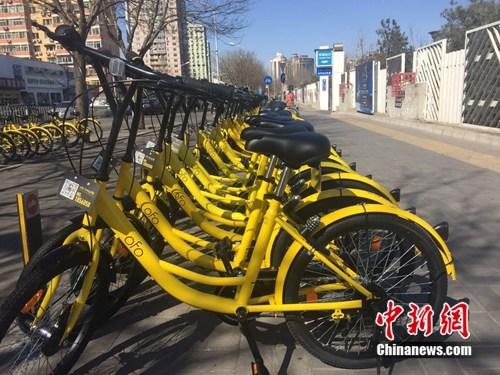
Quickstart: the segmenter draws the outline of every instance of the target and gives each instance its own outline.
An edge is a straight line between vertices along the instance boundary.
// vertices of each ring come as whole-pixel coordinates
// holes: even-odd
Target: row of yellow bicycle
[[[446,244],[447,226],[445,222],[434,228],[419,216],[398,206],[399,190],[388,190],[371,178],[356,173],[355,166],[344,161],[326,137],[314,131],[315,127],[279,102],[264,103],[264,97],[241,89],[155,73],[137,59],[129,61],[88,48],[71,26],[59,26],[54,32],[33,23],[66,48],[87,55],[102,79],[103,91],[113,113],[112,127],[93,176],[70,175],[64,179],[58,194],[82,208],[83,213],[46,242],[27,264],[15,288],[0,309],[0,359],[1,373],[33,373],[39,371],[60,374],[68,373],[90,341],[94,330],[114,315],[145,277],[149,276],[169,295],[192,306],[218,314],[224,322],[237,325],[246,338],[254,359],[250,369],[252,374],[268,374],[255,337],[255,318],[270,315],[284,319],[293,338],[314,356],[333,367],[364,368],[377,366],[376,344],[385,340],[373,320],[390,298],[406,308],[412,303],[440,308],[447,293],[447,278],[456,278],[452,255]],[[156,138],[142,148],[136,135],[142,118],[142,101],[145,95],[156,97],[163,109],[158,117]],[[129,107],[134,114],[127,124],[127,148],[117,156],[116,144]],[[397,342],[415,341],[420,337],[407,334],[403,318],[392,325]],[[127,75],[119,84],[120,98],[115,95],[105,73]],[[112,165],[112,158],[120,160],[119,166]]]
[[[21,161],[38,156],[42,156],[58,150],[65,146],[69,148],[75,147],[81,140],[88,143],[96,143],[102,138],[103,132],[102,128],[98,120],[91,118],[78,118],[76,112],[75,117],[64,120],[60,118],[57,111],[53,111],[48,113],[52,118],[48,121],[37,121],[35,116],[12,114],[12,115],[0,117],[0,122],[4,124],[0,128],[0,156],[4,162],[17,161]]]

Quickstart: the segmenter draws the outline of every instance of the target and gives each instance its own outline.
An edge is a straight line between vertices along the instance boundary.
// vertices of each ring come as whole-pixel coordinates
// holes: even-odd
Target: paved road
[[[471,329],[475,357],[468,359],[417,359],[400,362],[391,369],[383,369],[382,374],[500,374],[500,240],[500,196],[497,191],[500,184],[500,150],[449,139],[413,130],[381,125],[366,118],[341,115],[334,118],[326,113],[305,112],[304,116],[342,148],[344,159],[357,162],[359,172],[372,175],[389,188],[402,188],[402,206],[416,206],[419,214],[432,223],[448,219],[451,227],[449,244],[455,257],[459,281],[450,282],[449,296],[456,299],[467,297],[471,302]],[[162,374],[248,374],[251,357],[245,341],[236,328],[222,323],[212,314],[192,309],[169,298],[150,281],[146,281],[138,292],[106,327],[98,331],[95,338],[75,368],[75,374],[141,373]],[[41,192],[43,209],[46,214],[44,225],[53,232],[69,209],[61,206],[54,198],[57,182],[51,177],[61,175],[65,162],[58,160],[1,172],[0,219],[0,266],[2,277],[0,296],[8,291],[8,285],[19,270],[18,257],[15,251],[16,224],[13,204],[15,191],[37,185]],[[376,374],[375,370],[349,371],[327,367],[293,344],[281,320],[268,318],[259,322],[259,342],[272,374]]]

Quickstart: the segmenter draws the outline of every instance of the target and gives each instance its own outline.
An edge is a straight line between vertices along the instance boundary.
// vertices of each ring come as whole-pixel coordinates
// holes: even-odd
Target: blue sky
[[[443,21],[439,13],[449,6],[449,0],[288,0],[251,0],[252,4],[249,16],[250,25],[242,32],[242,36],[235,42],[240,42],[238,47],[231,46],[232,39],[226,39],[219,46],[220,54],[237,47],[254,51],[268,69],[269,61],[278,51],[288,55],[295,53],[313,55],[313,50],[321,45],[331,44],[339,42],[344,43],[348,55],[355,56],[358,37],[361,33],[364,38],[365,49],[376,46],[376,31],[382,18],[395,18],[414,44],[419,45],[432,41],[428,32],[439,28]],[[459,3],[466,4],[467,0],[459,0]]]

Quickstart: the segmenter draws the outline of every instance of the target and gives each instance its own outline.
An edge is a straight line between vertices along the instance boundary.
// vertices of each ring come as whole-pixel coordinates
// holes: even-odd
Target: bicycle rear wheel
[[[62,336],[69,314],[82,285],[82,279],[90,259],[88,248],[70,245],[54,249],[49,253],[28,265],[15,289],[7,298],[0,309],[0,374],[31,374],[36,373],[67,374],[82,353],[90,338],[95,321],[103,305],[109,282],[104,264],[100,264],[90,297],[74,329],[66,339],[62,340]],[[48,291],[51,286],[50,281],[60,275],[60,281],[55,292],[42,310],[41,306]],[[43,310],[41,317],[36,315]]]
[[[374,322],[377,311],[385,311],[387,300],[392,299],[408,312],[410,301],[420,306],[428,304],[436,311],[440,311],[447,291],[447,278],[443,262],[434,243],[422,229],[409,222],[394,216],[379,214],[366,214],[344,219],[329,226],[319,238],[319,246],[323,247],[330,244],[349,267],[358,273],[363,285],[376,294],[378,300],[366,301],[362,310],[344,310],[345,317],[336,320],[332,318],[333,311],[326,311],[295,313],[286,313],[287,325],[291,334],[308,352],[329,365],[344,368],[369,368],[377,365],[376,344],[387,341]],[[347,284],[343,290],[300,293],[301,289],[342,282],[338,275],[303,249],[294,261],[286,280],[284,298],[285,303],[297,303],[343,301],[359,298],[359,294]],[[408,336],[405,326],[408,322],[406,314],[402,314],[393,325],[396,342],[414,341],[422,336]]]

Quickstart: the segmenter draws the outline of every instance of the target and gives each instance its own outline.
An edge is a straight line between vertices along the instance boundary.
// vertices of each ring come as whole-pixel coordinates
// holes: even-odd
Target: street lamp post
[[[214,32],[215,52],[215,57],[216,71],[217,81],[220,81],[219,70],[219,58],[218,43],[217,30],[215,14],[214,13],[213,20],[214,28]]]

